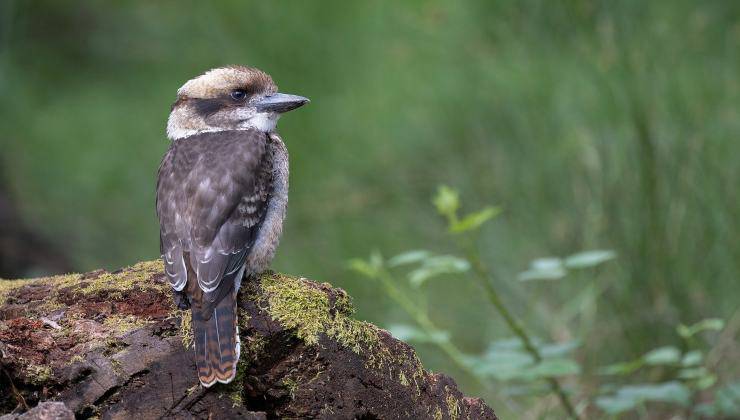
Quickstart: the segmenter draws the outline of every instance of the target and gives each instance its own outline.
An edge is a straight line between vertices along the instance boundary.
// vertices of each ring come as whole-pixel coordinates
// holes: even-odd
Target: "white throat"
[[[244,121],[240,124],[239,129],[256,129],[265,132],[272,132],[275,130],[277,122],[280,117],[280,114],[273,112],[261,112],[255,114],[250,118]]]
[[[169,115],[167,126],[167,137],[171,140],[177,140],[198,134],[212,132],[255,129],[264,132],[269,133],[275,130],[280,114],[272,112],[246,113],[242,115],[239,123],[232,127],[214,126],[208,124],[202,120],[196,122],[192,121],[182,109],[176,109]]]

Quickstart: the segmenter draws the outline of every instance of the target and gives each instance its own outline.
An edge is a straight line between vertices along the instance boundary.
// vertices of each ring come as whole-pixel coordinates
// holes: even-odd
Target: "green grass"
[[[620,259],[597,275],[608,299],[588,315],[595,326],[583,351],[606,362],[630,359],[676,338],[672,326],[714,316],[729,319],[737,309],[737,282],[740,275],[740,206],[737,183],[740,178],[740,6],[737,2],[639,1],[482,1],[269,3],[260,2],[180,3],[123,2],[115,6],[87,0],[73,5],[47,1],[3,3],[0,63],[0,118],[3,174],[30,224],[68,253],[80,270],[122,266],[158,255],[157,226],[153,205],[156,168],[167,145],[163,127],[177,87],[206,68],[229,63],[249,63],[270,72],[284,91],[308,96],[313,103],[282,118],[279,127],[291,153],[291,197],[288,222],[274,268],[318,279],[330,279],[353,294],[360,316],[384,326],[406,316],[372,284],[345,269],[344,261],[377,248],[390,255],[421,245],[439,252],[451,251],[429,200],[438,183],[456,186],[472,210],[493,202],[505,211],[482,235],[484,258],[502,281],[501,290],[518,316],[535,329],[593,280],[589,276],[538,288],[513,283],[532,258],[596,248],[615,249]],[[473,286],[451,282],[430,289],[428,305],[440,327],[471,326],[453,340],[464,350],[477,352],[504,330]],[[421,346],[423,359],[429,368],[457,373],[435,349]],[[471,382],[462,384],[470,394],[480,392]]]

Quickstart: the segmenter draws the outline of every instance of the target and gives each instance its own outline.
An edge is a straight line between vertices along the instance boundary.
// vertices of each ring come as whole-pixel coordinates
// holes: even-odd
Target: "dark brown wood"
[[[0,413],[14,413],[11,418],[44,400],[62,401],[78,418],[256,418],[365,418],[496,419],[494,412],[480,399],[464,397],[450,377],[425,371],[412,348],[383,330],[352,318],[351,299],[343,290],[306,280],[269,272],[258,279],[245,280],[239,298],[241,357],[238,374],[233,383],[205,389],[198,385],[191,345],[188,314],[175,309],[159,262],[146,262],[115,272],[98,271],[32,280],[0,281],[0,366],[6,374],[0,375]],[[26,418],[40,418],[29,412]]]

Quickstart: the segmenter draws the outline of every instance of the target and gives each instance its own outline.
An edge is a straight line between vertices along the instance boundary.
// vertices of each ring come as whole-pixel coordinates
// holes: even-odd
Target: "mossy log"
[[[239,296],[240,333],[242,352],[238,373],[233,383],[206,389],[197,384],[188,313],[175,309],[159,262],[145,262],[114,272],[99,271],[29,280],[2,280],[0,288],[0,413],[20,413],[44,401],[61,401],[79,418],[333,418],[496,419],[492,410],[480,399],[464,397],[450,377],[425,371],[412,348],[374,325],[353,319],[351,298],[340,288],[271,272],[243,283]]]

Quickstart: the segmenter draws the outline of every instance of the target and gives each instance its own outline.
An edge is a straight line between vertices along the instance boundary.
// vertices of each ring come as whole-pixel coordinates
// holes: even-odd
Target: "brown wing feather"
[[[216,381],[227,382],[234,376],[239,349],[236,327],[236,292],[246,257],[254,241],[269,198],[272,178],[271,160],[266,134],[255,131],[235,131],[231,132],[206,133],[173,142],[160,167],[157,188],[157,211],[160,221],[161,249],[167,276],[175,289],[186,293],[192,306],[194,337],[199,376],[204,385],[209,386]]]
[[[161,250],[168,269],[168,275],[175,288],[183,289],[184,264],[182,258],[187,253],[198,278],[199,286],[210,294],[218,287],[224,275],[239,269],[249,248],[254,240],[258,225],[265,212],[271,184],[271,172],[269,154],[266,146],[267,136],[263,133],[249,130],[203,134],[174,142],[160,166],[157,190],[157,209],[160,220]]]

